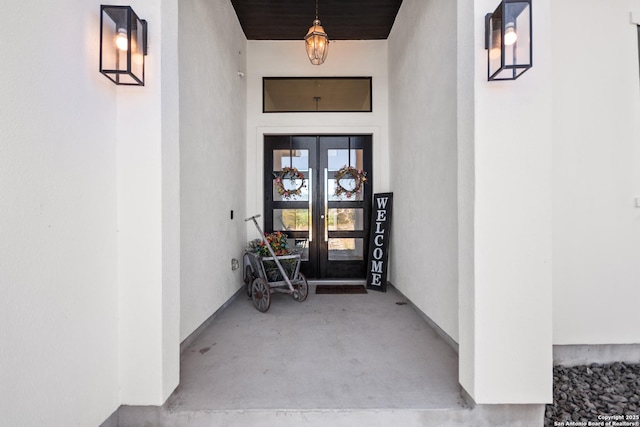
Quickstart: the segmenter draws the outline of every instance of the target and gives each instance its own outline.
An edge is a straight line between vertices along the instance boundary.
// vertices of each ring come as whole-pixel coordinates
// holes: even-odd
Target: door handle
[[[324,221],[324,241],[328,243],[328,169],[324,167],[324,213],[323,217]]]
[[[309,220],[308,227],[308,241],[311,242],[313,241],[313,196],[312,185],[313,169],[309,167],[308,188],[308,222]]]

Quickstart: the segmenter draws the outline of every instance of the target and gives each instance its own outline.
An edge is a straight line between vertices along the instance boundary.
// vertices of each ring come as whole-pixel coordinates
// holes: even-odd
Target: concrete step
[[[272,410],[232,410],[172,411],[163,407],[136,407],[122,406],[117,413],[118,427],[294,427],[415,427],[543,427],[544,405],[479,405],[474,408],[464,407],[457,409],[355,409],[297,410],[293,409]]]

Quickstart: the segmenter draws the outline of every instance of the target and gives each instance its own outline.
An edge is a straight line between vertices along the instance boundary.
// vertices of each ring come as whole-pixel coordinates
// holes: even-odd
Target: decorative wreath
[[[343,193],[348,198],[361,193],[363,184],[367,181],[366,175],[367,173],[361,169],[357,169],[351,166],[345,166],[335,173],[335,178],[336,180],[335,195],[340,197]],[[341,180],[346,178],[355,182],[355,187],[348,190],[341,185]]]
[[[280,174],[276,178],[274,184],[278,193],[285,199],[288,199],[295,196],[299,196],[303,187],[305,187],[304,175],[300,172],[299,172],[297,168],[286,167],[281,170]],[[301,185],[294,189],[284,189],[284,182],[286,179],[290,180],[294,184],[297,179],[301,180]]]

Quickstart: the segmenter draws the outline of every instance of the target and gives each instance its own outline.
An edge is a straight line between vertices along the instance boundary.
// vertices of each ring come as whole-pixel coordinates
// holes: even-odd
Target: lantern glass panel
[[[516,66],[529,65],[531,54],[530,50],[531,44],[530,36],[531,32],[530,23],[530,8],[528,2],[505,3],[505,33],[504,37],[505,41],[505,65],[512,65]],[[507,44],[507,38],[512,36],[511,40],[515,39],[515,43]]]
[[[130,68],[133,75],[138,76],[138,78],[144,80],[144,65],[145,61],[143,49],[144,49],[144,32],[143,22],[139,20],[136,20],[132,30],[130,45],[131,57],[131,64]]]
[[[108,8],[104,7],[102,11],[102,34],[101,39],[102,43],[101,50],[102,70],[116,71],[121,70],[126,68],[126,51],[118,49],[116,43],[118,36],[118,31],[124,31],[125,38],[128,18],[125,8]]]
[[[494,14],[489,22],[490,39],[489,52],[489,74],[492,75],[498,72],[503,65],[502,48],[502,19],[501,15]]]

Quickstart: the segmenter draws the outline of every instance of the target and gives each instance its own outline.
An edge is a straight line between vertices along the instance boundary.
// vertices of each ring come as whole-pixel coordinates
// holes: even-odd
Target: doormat
[[[367,294],[366,288],[362,285],[316,285],[316,294]]]

